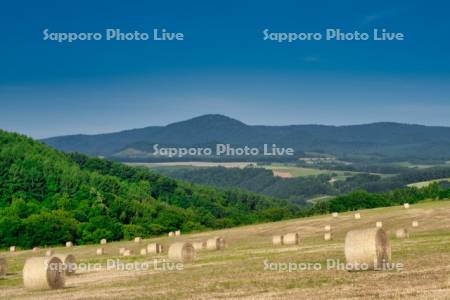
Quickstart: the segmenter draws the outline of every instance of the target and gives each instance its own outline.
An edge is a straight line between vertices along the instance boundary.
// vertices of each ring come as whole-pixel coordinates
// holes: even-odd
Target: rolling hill
[[[24,136],[0,130],[0,248],[15,245],[26,248],[35,246],[60,244],[69,240],[81,244],[96,242],[103,237],[109,240],[130,239],[134,236],[152,236],[179,229],[186,232],[211,228],[222,228],[270,220],[277,220],[298,215],[299,207],[281,201],[243,191],[223,190],[190,184],[158,175],[145,169],[139,169],[102,159],[92,158],[79,154],[68,155]]]
[[[236,146],[262,147],[263,144],[276,144],[281,147],[293,147],[297,155],[307,152],[314,152],[330,154],[347,159],[366,157],[388,160],[420,159],[425,160],[450,160],[450,128],[392,123],[379,123],[345,126],[303,125],[279,126],[259,126],[247,125],[237,120],[221,115],[205,115],[192,119],[163,126],[155,126],[118,132],[95,135],[73,135],[48,138],[42,141],[49,145],[66,152],[79,152],[95,156],[104,156],[126,161],[131,159],[144,161],[152,158],[153,144],[159,144],[166,147],[207,147],[219,143],[230,144]]]

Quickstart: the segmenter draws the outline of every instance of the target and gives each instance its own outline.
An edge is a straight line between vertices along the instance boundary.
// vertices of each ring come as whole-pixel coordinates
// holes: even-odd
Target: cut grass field
[[[169,168],[178,167],[182,168],[185,167],[201,168],[210,167],[219,167],[219,166],[227,168],[244,168],[248,166],[257,165],[253,162],[209,162],[193,161],[191,162],[172,162],[150,163],[125,163],[131,166],[136,166],[152,168],[156,168],[171,167]]]
[[[139,246],[132,241],[113,242],[105,246],[106,255],[99,257],[94,254],[99,245],[78,246],[68,249],[64,247],[56,248],[56,252],[73,253],[81,263],[106,263],[107,259],[118,258],[127,262],[140,262],[151,261],[155,258],[166,259],[166,254],[146,257],[137,255],[125,258],[117,256],[120,247],[128,247],[136,251],[148,242],[159,242],[167,246],[175,241],[188,241],[202,240],[219,235],[224,236],[228,244],[226,249],[219,251],[200,251],[195,262],[185,264],[182,271],[147,270],[143,271],[114,271],[98,270],[78,272],[75,276],[67,277],[65,289],[50,291],[28,291],[22,288],[21,272],[25,259],[37,255],[28,250],[14,253],[4,252],[0,254],[8,260],[10,271],[5,279],[0,279],[0,299],[7,299],[231,299],[434,299],[450,299],[450,200],[412,205],[410,209],[396,207],[362,210],[360,220],[355,220],[352,213],[342,213],[336,218],[327,215],[193,234],[184,235],[175,238],[163,237],[145,240]],[[325,266],[328,258],[345,262],[344,251],[344,240],[346,232],[353,229],[374,227],[376,221],[382,221],[391,238],[393,262],[403,264],[404,270],[351,272],[343,270],[327,270]],[[323,266],[321,270],[293,271],[273,271],[264,269],[264,261],[275,263],[317,263]],[[271,246],[272,235],[298,231],[302,240],[298,246]],[[409,228],[411,236],[408,240],[395,239],[395,231],[399,228]],[[324,226],[330,224],[334,240],[327,242],[323,240]],[[411,220],[419,220],[419,228],[411,228]]]
[[[313,176],[313,175],[328,174],[335,171],[322,170],[313,168],[307,168],[288,165],[280,164],[271,164],[273,165],[262,166],[265,168],[271,170],[275,172],[285,172],[290,173],[292,177]]]
[[[443,179],[439,179],[426,181],[419,182],[408,184],[409,187],[413,187],[420,188],[426,187],[435,182],[447,181],[450,182],[450,178],[441,178]]]
[[[279,173],[283,174],[287,173],[290,174],[290,177],[297,177],[314,176],[324,174],[334,174],[333,179],[335,181],[340,180],[344,180],[349,177],[361,173],[359,172],[346,171],[334,170],[328,170],[322,169],[301,167],[290,164],[274,163],[270,165],[266,165],[262,166],[262,167],[273,171],[275,176]],[[382,174],[378,174],[376,175],[385,176]]]

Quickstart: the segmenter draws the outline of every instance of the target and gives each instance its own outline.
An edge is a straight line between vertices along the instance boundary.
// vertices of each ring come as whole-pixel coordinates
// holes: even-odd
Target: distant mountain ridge
[[[446,160],[450,159],[450,127],[427,126],[385,122],[359,125],[338,126],[318,125],[297,125],[277,126],[249,125],[234,119],[221,115],[204,115],[195,118],[170,124],[166,126],[154,126],[111,133],[92,135],[73,135],[48,138],[43,140],[47,144],[67,152],[80,152],[90,155],[111,157],[127,151],[147,153],[151,150],[152,145],[157,143],[164,146],[185,147],[212,145],[218,143],[227,143],[238,146],[244,146],[257,147],[263,144],[270,144],[274,143],[282,147],[293,147],[297,153],[306,152],[317,152],[335,155],[339,157],[351,155],[373,155],[386,158],[395,158],[410,157],[422,159],[435,159]]]

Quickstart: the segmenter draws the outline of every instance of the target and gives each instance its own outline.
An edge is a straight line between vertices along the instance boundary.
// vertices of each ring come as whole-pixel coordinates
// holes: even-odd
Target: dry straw
[[[224,248],[225,246],[225,240],[221,237],[214,237],[212,238],[207,240],[207,242],[206,246],[207,250],[219,250]]]
[[[10,252],[16,252],[16,246],[11,246],[10,248]]]
[[[207,245],[207,242],[205,241],[195,241],[197,242],[193,242],[192,244],[195,250],[202,250],[206,249]]]
[[[176,230],[178,231],[175,231],[175,236],[180,236],[181,235],[181,231],[180,230]]]
[[[298,233],[288,233],[284,235],[283,240],[284,244],[287,245],[294,245],[299,243],[299,237]]]
[[[62,267],[63,263],[58,257],[33,257],[26,260],[23,270],[23,280],[25,288],[30,289],[38,290],[47,289],[54,289],[63,288],[65,284],[65,279],[64,272]]]
[[[178,242],[171,245],[168,250],[168,255],[169,259],[176,261],[187,262],[193,261],[195,258],[195,250],[193,246],[190,242]]]
[[[6,276],[7,272],[7,262],[5,258],[0,257],[0,277]]]
[[[141,237],[135,237],[134,240],[135,243],[141,243],[142,239]]]
[[[147,255],[147,249],[145,248],[141,248],[140,253],[140,255],[145,256]]]
[[[283,245],[283,235],[275,235],[274,237],[273,235],[272,241],[273,245]]]
[[[34,247],[32,250],[33,253],[39,253],[40,252],[40,248],[38,247]]]
[[[412,221],[412,227],[419,227],[419,222],[417,221]]]
[[[73,247],[73,243],[71,241],[67,241],[69,242],[66,242],[66,247]]]
[[[403,206],[406,210],[407,209],[410,207],[410,204],[408,203],[404,203]]]
[[[62,262],[64,265],[65,275],[69,276],[70,275],[74,275],[76,271],[76,259],[74,255],[70,254],[55,254],[55,257],[59,258]]]
[[[163,251],[163,246],[160,244],[156,243],[152,243],[147,245],[147,253],[151,254],[155,254],[162,253]]]
[[[45,255],[48,257],[52,256],[54,253],[55,252],[51,249],[49,249],[47,250]]]
[[[338,213],[337,212],[333,212],[332,215],[334,217],[338,217]]]
[[[331,234],[332,233],[328,232],[324,234],[324,240],[327,241],[331,240],[332,238]]]
[[[406,238],[410,237],[409,236],[409,233],[407,229],[403,228],[399,229],[397,229],[396,232],[396,237],[401,239]]]
[[[127,248],[121,247],[119,249],[119,254],[122,255],[123,255],[126,249]]]
[[[331,225],[326,225],[324,228],[325,231],[331,231]]]
[[[173,237],[174,236],[174,232],[169,232],[168,235],[169,237]]]
[[[376,224],[376,228],[382,228],[383,226],[383,225],[381,221],[377,221]]]
[[[99,256],[104,254],[104,248],[97,248],[96,251],[96,255],[100,255]]]
[[[107,240],[105,239],[101,239],[100,244],[102,245],[106,245],[107,244]]]
[[[345,243],[345,255],[347,264],[355,269],[367,267],[367,269],[381,268],[384,264],[389,263],[391,256],[391,249],[388,237],[385,231],[380,228],[368,228],[370,229],[355,230],[349,231],[346,236]]]
[[[123,253],[123,256],[132,256],[133,255],[133,251],[129,249],[125,249]]]
[[[224,238],[223,237],[219,237],[219,245],[220,249],[224,249],[226,246],[226,242]]]
[[[360,213],[355,213],[354,216],[355,219],[361,219],[361,217]]]

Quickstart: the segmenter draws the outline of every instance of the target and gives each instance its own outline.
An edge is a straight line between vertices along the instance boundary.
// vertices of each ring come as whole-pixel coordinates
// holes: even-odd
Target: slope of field
[[[418,182],[410,184],[408,184],[409,187],[413,187],[420,188],[428,186],[433,183],[437,182],[441,182],[445,181],[450,182],[450,178],[446,178],[444,179],[440,179],[425,181]]]
[[[6,278],[0,281],[2,298],[9,299],[196,299],[351,299],[448,299],[450,292],[449,274],[450,270],[450,202],[440,201],[413,205],[408,211],[399,206],[361,211],[361,220],[355,220],[352,213],[341,213],[337,219],[330,216],[319,216],[189,235],[176,238],[161,237],[150,240],[162,242],[166,246],[176,240],[201,240],[218,235],[224,236],[229,244],[223,251],[200,251],[195,262],[185,264],[183,270],[177,271],[150,270],[144,271],[110,271],[102,270],[81,272],[75,276],[67,278],[67,287],[61,290],[32,292],[24,290],[21,283],[21,269],[26,258],[33,256],[31,250],[14,253],[0,253],[10,263],[10,272]],[[327,259],[336,259],[345,262],[343,247],[346,232],[352,229],[374,227],[376,221],[382,221],[391,238],[392,262],[403,264],[403,270],[354,272],[325,268]],[[126,246],[136,250],[142,247],[130,242],[117,242],[106,245],[106,256],[95,257],[96,246],[80,246],[69,250],[78,257],[79,262],[98,262],[106,265],[107,258],[117,258],[118,248]],[[315,263],[323,266],[320,270],[294,271],[281,271],[265,270],[265,263]],[[301,243],[297,246],[271,246],[271,235],[296,231],[301,234]],[[411,238],[404,240],[396,239],[393,235],[396,229],[405,227],[411,229]],[[323,242],[323,227],[328,224],[332,225],[333,241]],[[137,262],[152,261],[155,257],[134,256],[120,259],[127,262]],[[410,228],[411,220],[419,220],[419,228]],[[67,248],[57,248],[57,252],[68,252]],[[159,259],[167,258],[164,253]]]

